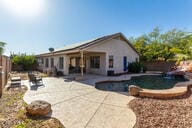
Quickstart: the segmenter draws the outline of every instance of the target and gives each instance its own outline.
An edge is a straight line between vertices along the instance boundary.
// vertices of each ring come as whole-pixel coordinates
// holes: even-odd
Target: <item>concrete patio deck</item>
[[[55,117],[63,123],[66,128],[132,128],[136,122],[136,117],[132,110],[127,105],[134,97],[128,95],[128,93],[121,94],[116,92],[112,92],[97,90],[94,86],[95,82],[113,80],[126,80],[132,78],[130,77],[135,75],[125,75],[117,77],[110,77],[102,76],[88,75],[84,77],[85,79],[78,81],[72,81],[62,78],[55,78],[51,77],[43,79],[45,86],[31,86],[30,88],[28,81],[23,81],[23,84],[28,86],[28,90],[24,96],[24,100],[29,103],[35,100],[43,100],[47,101],[52,104],[52,112],[51,116]],[[141,75],[143,74],[136,74]]]

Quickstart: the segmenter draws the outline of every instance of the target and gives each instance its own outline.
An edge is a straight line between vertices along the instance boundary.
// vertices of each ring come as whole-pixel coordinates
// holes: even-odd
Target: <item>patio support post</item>
[[[83,71],[84,65],[83,58],[84,60],[83,51],[79,52],[81,53],[81,76],[83,76]]]

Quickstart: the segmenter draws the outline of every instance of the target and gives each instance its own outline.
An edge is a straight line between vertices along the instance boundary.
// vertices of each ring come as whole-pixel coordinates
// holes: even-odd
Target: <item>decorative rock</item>
[[[61,123],[60,121],[54,118],[52,118],[47,120],[43,122],[42,123],[41,128],[65,128]]]
[[[40,100],[36,100],[36,101],[31,102],[31,104],[30,104],[26,107],[26,111],[27,111],[29,115],[36,116],[46,116],[51,110],[51,104],[45,101]]]
[[[143,89],[139,87],[134,85],[130,85],[129,88],[129,94],[132,96],[138,96],[140,91],[144,90]]]

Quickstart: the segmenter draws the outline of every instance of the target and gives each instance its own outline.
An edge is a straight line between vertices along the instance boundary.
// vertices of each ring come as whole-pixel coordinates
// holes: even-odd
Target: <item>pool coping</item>
[[[147,89],[142,89],[140,92],[139,90],[139,95],[137,96],[141,97],[161,99],[167,99],[178,98],[189,94],[190,96],[191,94],[192,81],[188,76],[187,78],[185,74],[184,77],[189,80],[184,82],[179,82],[175,84],[172,88],[168,89],[157,90]]]

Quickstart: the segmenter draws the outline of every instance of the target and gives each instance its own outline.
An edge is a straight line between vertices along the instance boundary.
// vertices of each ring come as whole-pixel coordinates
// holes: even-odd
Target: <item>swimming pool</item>
[[[173,87],[176,83],[181,82],[187,81],[184,77],[170,78],[164,77],[161,75],[145,75],[141,76],[133,77],[131,79],[126,81],[120,82],[104,82],[96,83],[95,88],[102,90],[109,91],[113,91],[124,92],[128,91],[129,84],[130,85],[134,85],[138,86],[142,88],[149,89],[168,89]]]

